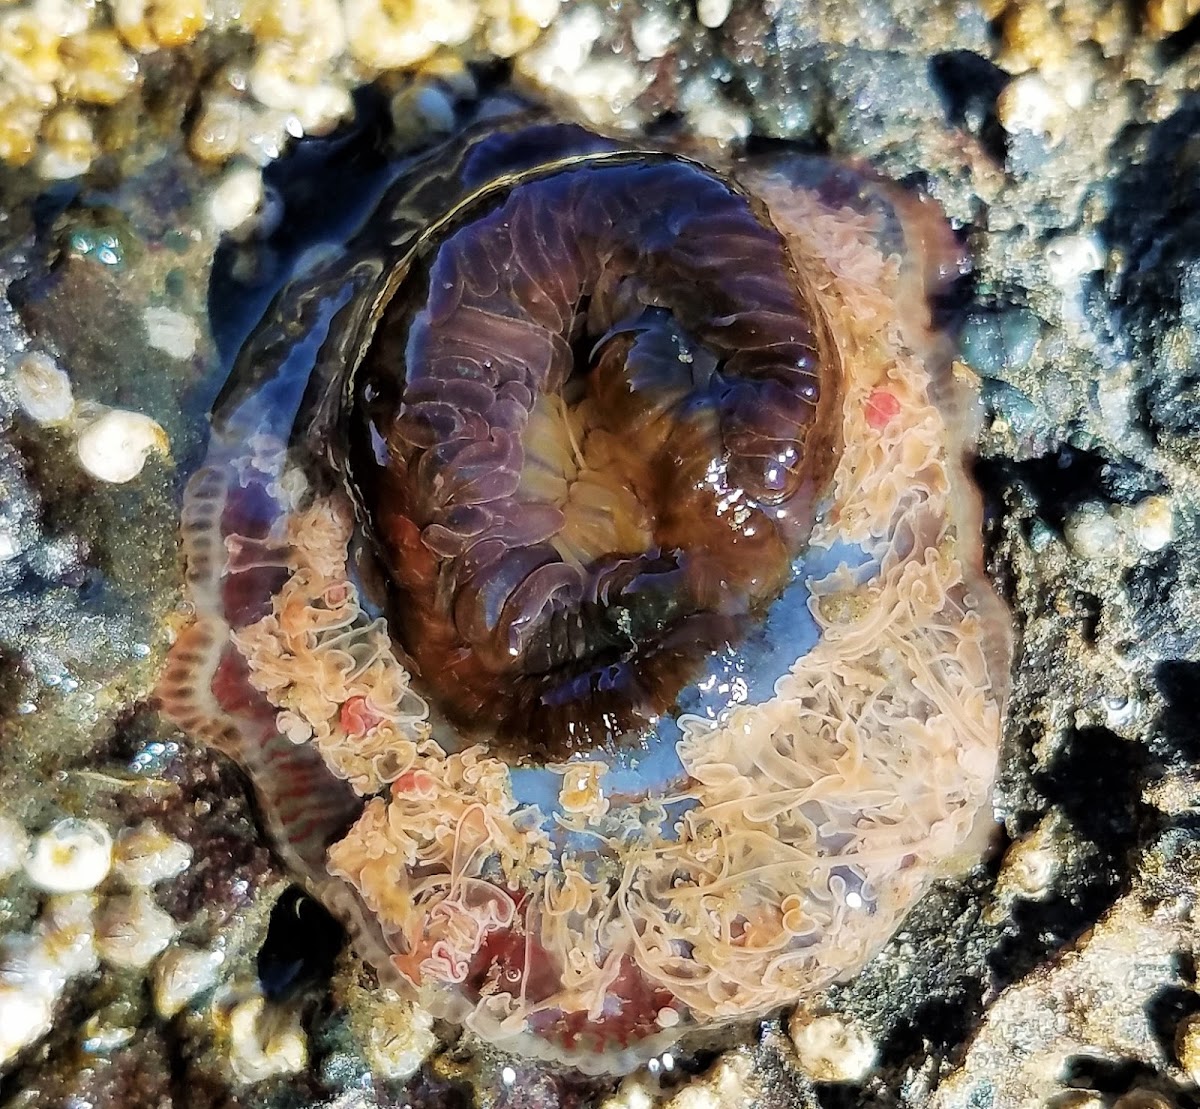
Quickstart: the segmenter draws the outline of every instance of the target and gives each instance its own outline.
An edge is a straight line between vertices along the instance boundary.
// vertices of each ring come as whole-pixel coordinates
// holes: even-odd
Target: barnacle
[[[233,754],[252,776],[279,853],[346,924],[388,985],[498,1044],[597,1071],[620,1071],[699,1024],[761,1014],[855,972],[886,940],[930,881],[969,853],[993,780],[1009,659],[1008,619],[981,573],[978,496],[961,469],[972,397],[951,375],[947,341],[931,321],[930,302],[958,270],[959,253],[936,208],[863,170],[790,153],[713,168],[685,156],[611,141],[574,127],[511,118],[491,121],[405,169],[345,253],[292,283],[244,349],[216,412],[208,461],[190,482],[181,521],[194,621],[179,637],[160,688],[165,709],[187,730]]]

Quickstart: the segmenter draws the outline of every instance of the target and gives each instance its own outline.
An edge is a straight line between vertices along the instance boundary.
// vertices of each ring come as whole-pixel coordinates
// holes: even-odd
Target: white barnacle
[[[165,453],[168,447],[168,439],[162,427],[150,417],[140,413],[112,408],[85,425],[77,438],[76,451],[79,462],[89,474],[101,481],[116,484],[129,482],[140,474],[150,452],[156,450]]]
[[[164,832],[151,822],[147,821],[135,828],[126,828],[118,835],[115,852],[115,872],[130,885],[136,887],[151,887],[182,872],[191,862],[192,850],[188,845]]]
[[[306,1067],[308,1055],[306,1036],[295,1012],[268,1005],[264,997],[256,992],[234,1003],[227,1011],[229,1059],[234,1074],[243,1082],[254,1083],[274,1076],[295,1073]]]
[[[107,829],[97,821],[68,818],[59,821],[36,839],[25,861],[26,875],[35,886],[49,893],[65,893],[91,890],[101,883],[109,873],[112,861],[112,838]]]
[[[154,964],[152,979],[152,994],[156,1011],[164,1020],[173,1017],[199,995],[216,984],[224,958],[222,951],[201,949],[183,943],[168,948]]]
[[[20,871],[28,851],[29,842],[27,834],[21,824],[10,816],[0,813],[0,879],[4,879]]]
[[[142,316],[148,344],[178,360],[186,360],[194,356],[200,341],[200,330],[194,319],[181,311],[165,306],[150,306],[145,309]]]
[[[842,1015],[829,1013],[817,1017],[798,1009],[789,1023],[789,1031],[801,1064],[815,1080],[825,1082],[857,1082],[865,1078],[875,1065],[877,1054],[876,1046],[866,1032]]]
[[[146,892],[139,890],[129,895],[110,898],[103,906],[97,928],[97,946],[104,961],[114,966],[130,968],[146,967],[165,950],[178,931],[178,926],[172,917],[157,906]]]
[[[73,893],[51,897],[33,933],[6,936],[0,970],[0,1065],[4,1065],[51,1030],[55,1007],[70,980],[93,972],[98,966],[92,917],[96,900],[89,894]]]
[[[70,378],[49,355],[41,352],[32,352],[23,357],[14,369],[13,378],[17,402],[21,409],[38,424],[51,425],[62,422],[69,418],[74,408],[74,402]]]

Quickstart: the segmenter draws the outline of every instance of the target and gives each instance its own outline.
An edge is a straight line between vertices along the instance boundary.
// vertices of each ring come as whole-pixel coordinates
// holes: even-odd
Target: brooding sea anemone
[[[697,1025],[762,1014],[853,973],[888,939],[924,888],[970,848],[993,785],[1010,654],[1008,618],[982,574],[978,494],[961,468],[974,397],[952,374],[949,342],[931,320],[931,304],[962,271],[962,255],[936,206],[862,169],[790,153],[716,163],[518,115],[487,121],[404,169],[352,242],[284,290],[241,353],[215,412],[208,458],[186,489],[182,530],[193,621],[177,640],[159,691],[169,715],[246,767],[282,858],[349,927],[361,952],[389,983],[500,1046],[602,1072],[621,1072]]]

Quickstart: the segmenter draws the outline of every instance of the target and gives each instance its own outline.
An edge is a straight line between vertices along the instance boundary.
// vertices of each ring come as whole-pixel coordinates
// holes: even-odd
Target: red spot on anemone
[[[374,728],[383,720],[383,716],[377,712],[370,706],[365,697],[355,696],[342,703],[339,714],[339,721],[342,728],[350,735],[356,737],[364,736]]]
[[[866,417],[868,425],[875,430],[881,430],[899,413],[901,405],[899,399],[889,389],[880,387],[875,389],[870,395],[866,404]]]

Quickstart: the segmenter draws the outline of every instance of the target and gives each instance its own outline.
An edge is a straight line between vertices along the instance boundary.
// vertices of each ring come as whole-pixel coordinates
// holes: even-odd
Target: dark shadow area
[[[1016,486],[1032,505],[1040,519],[1060,531],[1070,511],[1084,501],[1101,497],[1113,503],[1129,505],[1152,493],[1162,492],[1164,486],[1161,478],[1132,462],[1109,459],[1098,453],[1062,444],[1054,450],[1035,458],[1018,461],[1003,459],[981,459],[976,466],[977,475],[986,490],[999,492],[1009,486]]]
[[[386,148],[391,125],[387,98],[380,89],[370,86],[359,89],[354,97],[355,113],[351,121],[332,135],[296,143],[263,171],[266,202],[277,207],[273,230],[247,243],[226,236],[215,252],[208,299],[208,314],[222,364],[228,365],[301,254],[316,244],[346,237],[364,218],[369,202],[378,194],[389,160]]]
[[[1170,764],[1191,765],[1200,760],[1200,662],[1173,660],[1160,663],[1154,671],[1154,677],[1165,704],[1159,719],[1160,727],[1154,741],[1156,754]]]
[[[929,63],[931,83],[951,124],[976,135],[990,156],[999,164],[1003,164],[1006,154],[1005,133],[999,122],[996,109],[998,98],[1012,76],[986,58],[969,50],[955,50],[932,56]]]
[[[257,957],[257,974],[265,997],[272,1001],[286,1000],[311,984],[326,981],[331,975],[334,962],[345,942],[345,932],[339,923],[318,903],[297,887],[290,887],[281,896],[272,911],[267,934]]]
[[[1176,1059],[1175,1041],[1178,1028],[1184,1020],[1200,1011],[1200,998],[1190,986],[1167,986],[1153,995],[1147,1008],[1147,1017],[1156,1041],[1166,1058]],[[1190,984],[1195,982],[1195,969],[1190,956],[1181,953],[1177,958],[1184,965],[1180,965],[1180,977]]]
[[[1096,922],[1122,891],[1129,875],[1129,859],[1135,857],[1156,832],[1155,812],[1143,803],[1140,796],[1149,771],[1149,758],[1144,749],[1103,728],[1083,728],[1072,734],[1048,772],[1034,776],[1036,789],[1050,804],[1060,809],[1083,844],[1069,852],[1069,860],[1053,894],[1041,901],[1021,900],[1012,907],[1008,934],[993,950],[988,960],[1000,988],[1017,981]]]
[[[1200,42],[1200,14],[1194,16],[1180,29],[1164,38],[1158,45],[1159,60],[1165,65],[1170,65],[1179,60]]]
[[[1171,603],[1171,598],[1185,598],[1200,587],[1200,566],[1186,541],[1176,543],[1148,557],[1128,570],[1124,580],[1133,620],[1133,646],[1155,657],[1176,660],[1200,658],[1200,623],[1190,615],[1185,604]],[[1163,695],[1169,704],[1180,706],[1165,717],[1162,728],[1151,736],[1152,750],[1169,764],[1176,765],[1183,756],[1189,759],[1200,756],[1200,739],[1197,735],[1198,724],[1190,708],[1200,702],[1194,683],[1189,686],[1188,674],[1194,677],[1199,664],[1180,661],[1167,661],[1160,664],[1165,676]]]
[[[1098,1056],[1080,1054],[1068,1057],[1059,1076],[1063,1084],[1071,1088],[1117,1095],[1124,1093],[1137,1086],[1153,1084],[1157,1076],[1154,1069],[1138,1061],[1111,1059]]]
[[[1200,435],[1200,359],[1179,356],[1180,329],[1194,328],[1200,315],[1200,159],[1195,139],[1200,132],[1200,93],[1191,93],[1173,115],[1157,125],[1130,129],[1118,139],[1116,156],[1130,166],[1114,183],[1112,208],[1103,230],[1110,245],[1122,253],[1127,262],[1110,290],[1115,307],[1114,340],[1144,362],[1142,401],[1153,433],[1161,439]],[[1179,35],[1194,34],[1193,25]]]
[[[931,998],[918,1006],[893,1026],[887,1039],[879,1046],[879,1062],[881,1067],[902,1073],[928,1057],[951,1059],[963,1049],[971,1031],[978,1025],[984,1011],[982,979],[962,978],[943,996]],[[832,1101],[828,1105],[848,1108],[857,1103]]]

